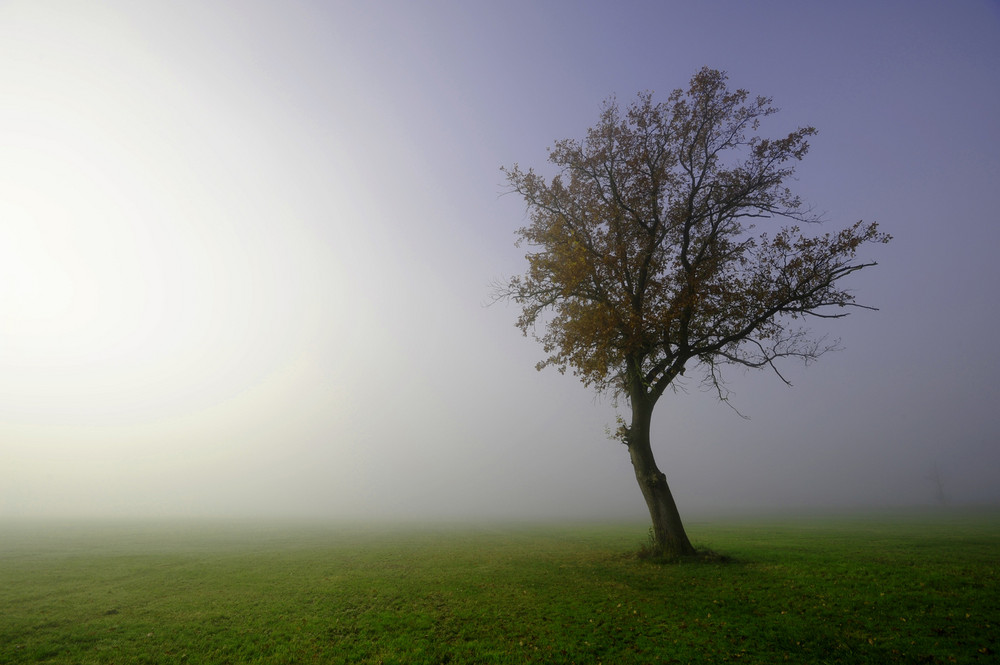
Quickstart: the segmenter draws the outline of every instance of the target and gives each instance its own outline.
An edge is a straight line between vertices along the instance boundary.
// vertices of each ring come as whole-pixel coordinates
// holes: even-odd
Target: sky
[[[766,373],[730,374],[733,401],[746,420],[691,382],[664,396],[653,418],[654,451],[683,514],[693,519],[748,513],[933,507],[1000,504],[999,306],[1000,264],[1000,1],[854,2],[462,2],[168,2],[7,0],[0,13],[0,517],[290,517],[364,519],[648,519],[625,449],[607,437],[617,407],[567,375],[533,369],[543,350],[515,328],[516,306],[490,303],[491,284],[523,271],[525,248],[514,247],[515,231],[527,222],[524,202],[507,192],[500,166],[546,167],[547,150],[556,140],[582,137],[611,95],[626,103],[642,90],[664,99],[704,65],[729,72],[730,85],[772,97],[781,111],[769,126],[777,133],[810,124],[819,130],[792,186],[835,230],[861,219],[877,221],[895,240],[862,252],[880,264],[850,278],[859,302],[879,308],[813,326],[845,348],[808,367],[782,366],[793,387]]]

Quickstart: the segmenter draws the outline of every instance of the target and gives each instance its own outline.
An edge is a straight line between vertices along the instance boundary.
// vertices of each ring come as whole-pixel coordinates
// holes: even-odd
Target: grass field
[[[646,537],[643,525],[403,527],[231,524],[10,524],[0,527],[0,663],[718,663],[998,663],[1000,628],[1000,514],[976,515],[843,520],[800,520],[689,524],[692,540],[735,558],[729,563],[652,564],[632,556]]]

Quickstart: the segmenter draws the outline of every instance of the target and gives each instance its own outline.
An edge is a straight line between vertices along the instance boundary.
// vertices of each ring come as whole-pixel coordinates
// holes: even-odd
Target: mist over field
[[[526,248],[514,247],[514,231],[527,222],[523,200],[506,194],[501,165],[546,170],[547,148],[561,138],[581,138],[612,94],[625,105],[642,89],[663,100],[704,65],[729,72],[730,86],[773,97],[780,111],[763,130],[774,136],[808,124],[819,130],[792,186],[834,232],[860,219],[875,220],[895,241],[862,250],[880,265],[849,278],[859,303],[879,308],[811,326],[846,348],[809,367],[782,365],[791,388],[767,372],[729,374],[734,411],[700,388],[698,371],[658,403],[651,436],[682,516],[1000,505],[1000,348],[997,344],[1000,228],[1000,6],[995,2],[773,3],[617,2],[146,3],[23,1],[0,6],[0,519],[120,517],[647,520],[625,448],[606,436],[621,409],[554,370],[534,371],[543,349],[515,329],[516,307],[489,303],[491,282],[523,271]]]

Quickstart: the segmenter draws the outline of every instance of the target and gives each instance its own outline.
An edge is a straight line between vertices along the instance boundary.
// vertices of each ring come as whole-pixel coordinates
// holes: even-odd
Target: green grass
[[[718,663],[949,663],[996,662],[1000,632],[1000,515],[954,517],[689,524],[694,541],[735,558],[731,563],[651,564],[633,556],[647,535],[643,525],[466,527],[378,527],[196,524],[12,525],[0,526],[0,663]]]

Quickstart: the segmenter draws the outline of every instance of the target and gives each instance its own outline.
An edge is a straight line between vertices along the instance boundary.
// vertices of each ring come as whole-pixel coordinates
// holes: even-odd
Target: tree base
[[[696,549],[694,553],[686,554],[671,553],[647,544],[642,546],[636,554],[638,559],[652,563],[661,564],[700,563],[710,563],[717,564],[734,562],[735,560],[727,555],[721,554],[709,549]]]

